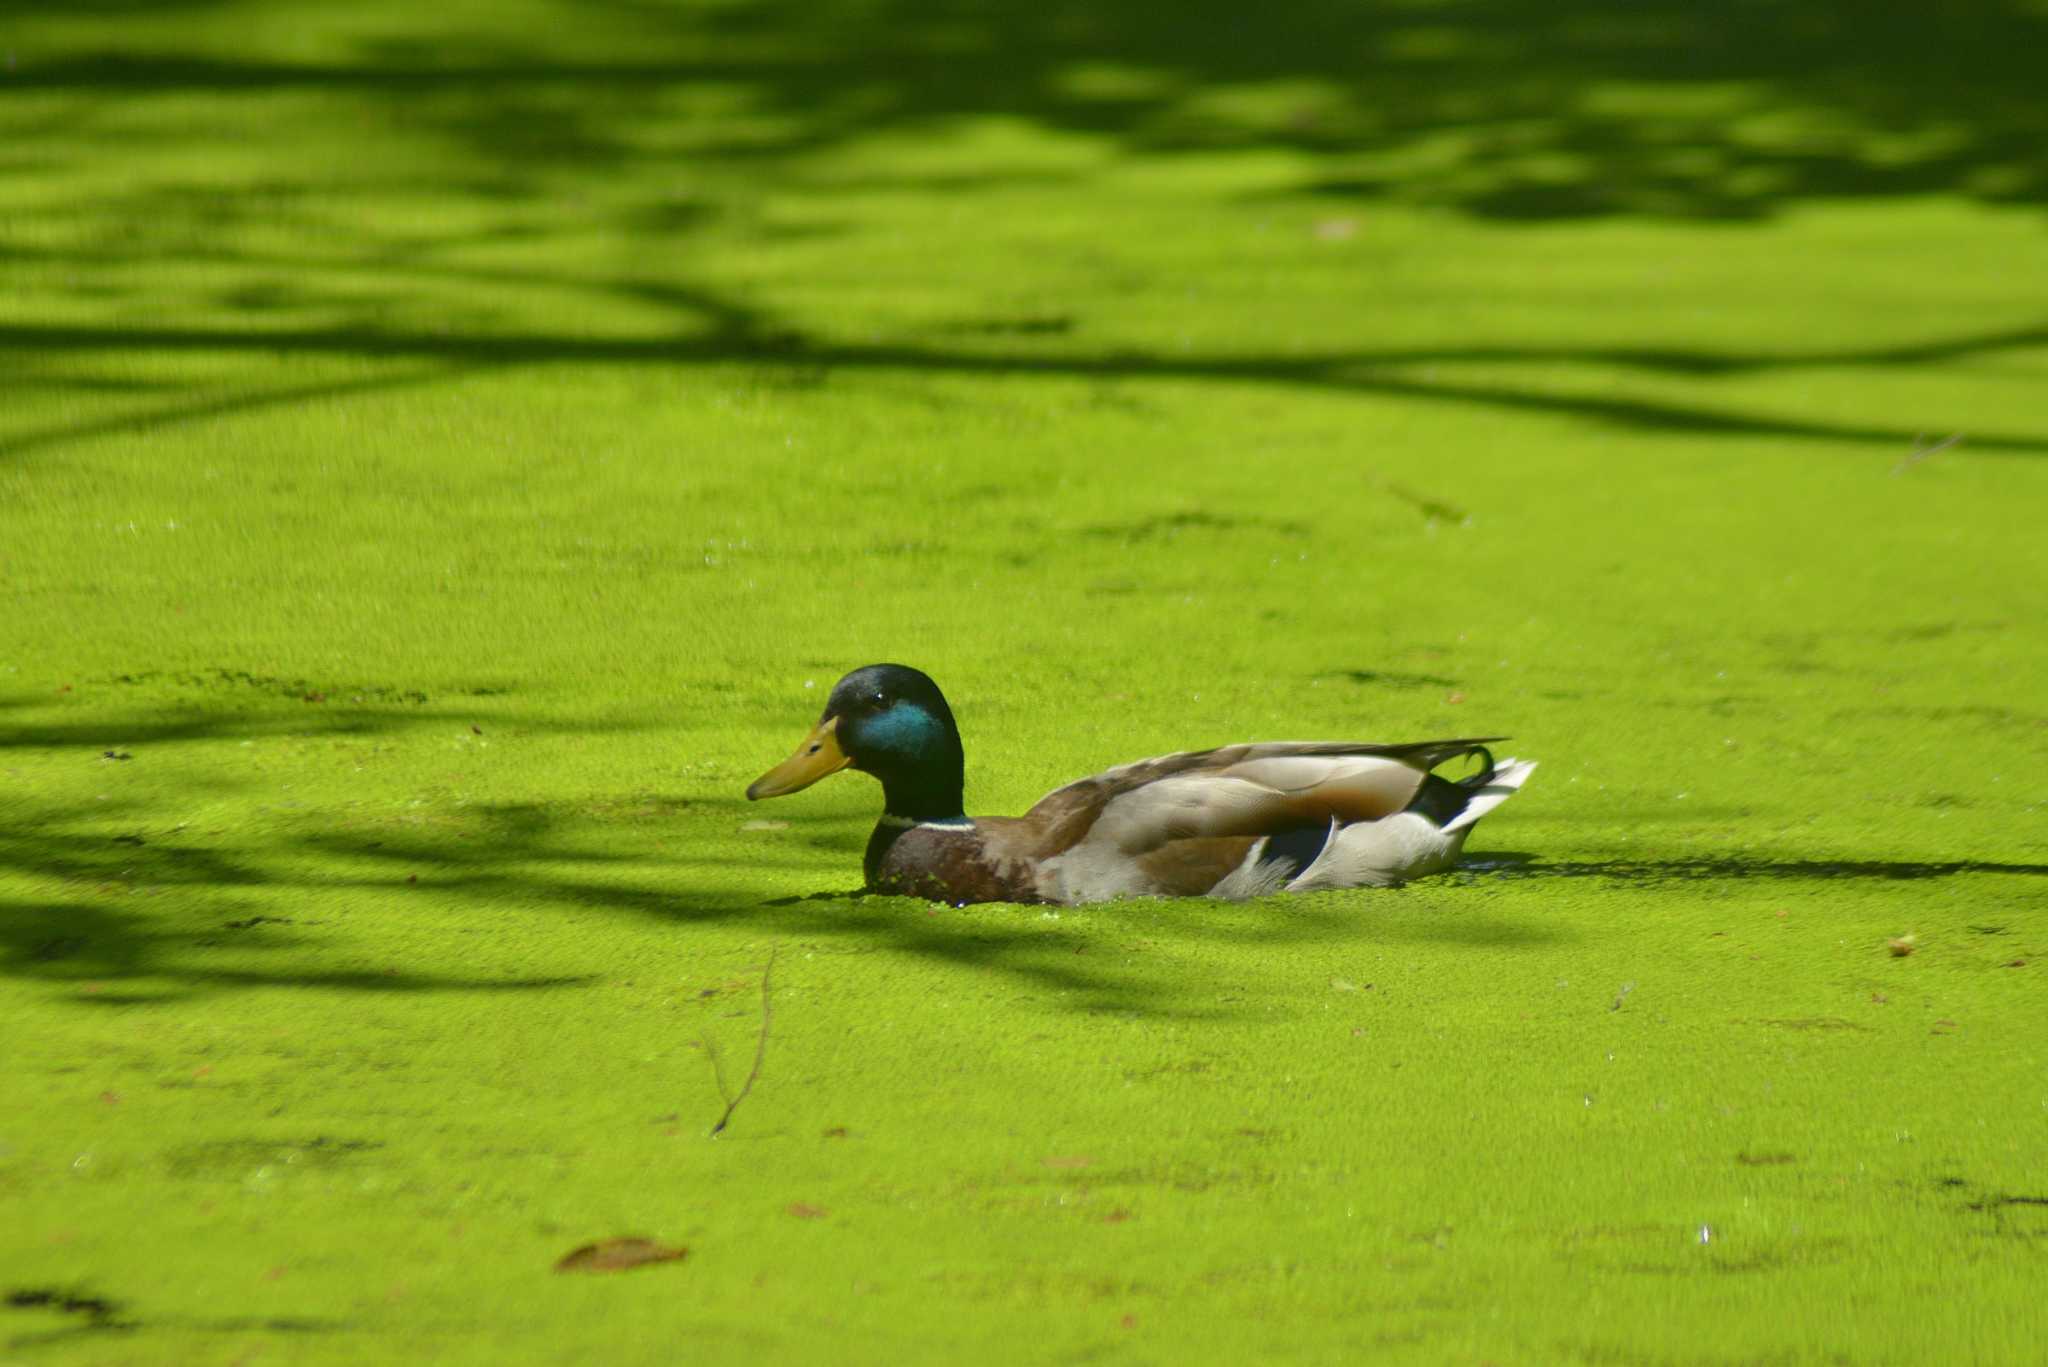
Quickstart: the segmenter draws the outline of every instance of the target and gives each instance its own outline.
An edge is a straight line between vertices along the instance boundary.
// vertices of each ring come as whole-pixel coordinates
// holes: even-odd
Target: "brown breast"
[[[922,825],[905,828],[886,823],[878,825],[870,839],[865,864],[868,886],[871,892],[913,896],[959,904],[999,901],[1033,903],[1044,900],[1037,894],[1029,863],[995,856],[989,849],[981,831],[971,825]]]

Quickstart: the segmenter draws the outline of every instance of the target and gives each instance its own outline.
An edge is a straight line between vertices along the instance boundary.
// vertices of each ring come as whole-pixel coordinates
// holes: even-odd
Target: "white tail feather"
[[[1537,766],[1536,761],[1519,761],[1511,757],[1497,762],[1494,773],[1469,801],[1465,809],[1443,827],[1446,833],[1455,833],[1471,826],[1518,791]]]
[[[1510,759],[1500,762],[1490,780],[1476,792],[1463,812],[1442,828],[1417,812],[1404,812],[1384,819],[1334,828],[1317,858],[1285,887],[1292,892],[1364,886],[1389,886],[1449,869],[1456,861],[1474,823],[1515,793],[1535,769],[1535,763]]]

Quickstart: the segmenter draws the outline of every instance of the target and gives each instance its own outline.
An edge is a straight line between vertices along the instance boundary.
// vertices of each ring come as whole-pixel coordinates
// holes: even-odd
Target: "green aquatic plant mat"
[[[1088,7],[226,4],[22,8],[0,44],[0,273],[0,1062],[0,1357],[11,1363],[892,1361],[2021,1362],[2048,1333],[2048,829],[2044,822],[2048,430],[2035,13],[1995,6],[1936,34],[1821,7],[1724,31],[1693,6],[1304,7],[1269,21],[1215,4],[1141,20]],[[843,670],[889,658],[929,670],[962,721],[971,811],[1018,812],[1051,786],[1137,756],[1240,740],[1510,733],[1537,776],[1476,832],[1463,870],[1409,887],[1258,901],[959,908],[855,895],[877,789],[855,774],[767,805],[740,796],[800,735]]]

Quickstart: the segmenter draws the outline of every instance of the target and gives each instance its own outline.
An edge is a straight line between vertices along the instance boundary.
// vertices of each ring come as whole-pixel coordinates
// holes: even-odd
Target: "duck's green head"
[[[818,723],[791,757],[755,781],[746,792],[752,800],[794,793],[847,766],[874,774],[884,785],[887,812],[919,821],[961,816],[964,760],[960,737],[948,704],[936,684],[922,672],[899,664],[875,664],[849,673],[834,687]]]

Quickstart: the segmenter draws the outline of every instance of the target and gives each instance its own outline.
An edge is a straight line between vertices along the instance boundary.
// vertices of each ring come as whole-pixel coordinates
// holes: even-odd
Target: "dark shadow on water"
[[[58,424],[0,436],[0,456],[29,454],[45,447],[101,437],[139,434],[174,425],[212,420],[284,405],[395,391],[423,384],[453,380],[472,367],[446,364],[397,372],[389,375],[355,378],[320,384],[287,384],[177,401],[135,412],[125,412],[97,419]]]
[[[69,306],[17,313],[0,331],[0,360],[53,390],[120,379],[139,357],[188,354],[240,369],[131,410],[51,407],[0,437],[0,457],[531,365],[749,366],[771,387],[818,386],[836,373],[1157,379],[1274,385],[1575,419],[1628,431],[1881,445],[1906,456],[1926,426],[1914,412],[1860,420],[1727,405],[1698,394],[1616,394],[1609,376],[1574,393],[1549,368],[1583,364],[1669,381],[1814,367],[1935,367],[2048,343],[2040,323],[1852,350],[1724,352],[1657,345],[1464,342],[1302,354],[1121,352],[1090,343],[1088,302],[1161,285],[1136,261],[1106,271],[1079,295],[854,341],[748,302],[745,289],[673,279],[698,233],[734,229],[759,242],[838,231],[829,220],[788,222],[760,209],[764,186],[973,189],[975,182],[1046,178],[1036,164],[904,173],[869,155],[838,165],[829,154],[881,137],[937,145],[979,116],[1107,143],[1128,157],[1283,147],[1306,169],[1295,185],[1341,204],[1394,200],[1520,223],[1620,215],[1741,224],[1814,200],[1943,195],[1999,204],[2048,206],[2048,102],[2038,96],[2048,10],[2017,0],[1964,0],[1938,7],[1874,7],[1845,0],[1725,7],[1666,0],[1496,0],[1387,6],[1304,0],[1267,14],[1224,0],[1165,7],[865,0],[672,6],[610,0],[559,7],[578,42],[565,50],[542,23],[484,26],[462,11],[366,7],[352,44],[308,60],[205,40],[251,3],[99,3],[92,12],[195,26],[34,42],[48,6],[1,0],[12,57],[0,75],[0,117],[20,109],[15,141],[58,140],[69,161],[203,152],[214,127],[242,127],[277,156],[233,184],[143,174],[97,197],[25,204],[21,221],[78,225],[0,240],[0,255]],[[330,131],[357,125],[416,147],[431,172],[328,170]],[[344,207],[453,194],[471,228],[426,229]],[[109,105],[185,111],[189,96],[210,102],[203,134],[170,119],[158,142],[96,118]],[[647,322],[630,337],[536,327],[531,319],[626,309]],[[593,233],[645,268],[544,265],[552,234],[583,262]],[[1967,451],[2042,454],[2048,432],[1971,429]],[[166,306],[149,283],[193,269],[218,282],[196,308]],[[1456,374],[1454,367],[1526,363],[1544,370],[1526,380]],[[684,106],[701,91],[723,91],[736,112],[702,114]],[[556,222],[535,206],[584,202],[582,217]],[[277,361],[334,361],[325,380]],[[292,139],[311,136],[322,153],[294,160]],[[487,264],[506,245],[529,265]]]
[[[1373,669],[1345,669],[1328,671],[1313,677],[1332,679],[1340,679],[1356,684],[1375,687],[1440,689],[1458,687],[1461,681],[1445,676],[1416,672]]]
[[[0,357],[197,351],[265,356],[280,352],[341,358],[439,361],[443,369],[405,372],[390,383],[410,386],[503,367],[578,362],[675,367],[762,362],[819,383],[836,371],[1138,380],[1190,380],[1275,385],[1575,418],[1622,429],[1687,435],[1871,444],[1905,455],[1924,444],[1926,425],[1805,419],[1789,413],[1755,413],[1668,398],[1614,398],[1422,375],[1432,356],[1460,356],[1467,348],[1383,353],[1365,349],[1288,356],[1010,353],[989,349],[960,350],[908,341],[853,342],[816,340],[786,327],[699,330],[689,319],[685,333],[664,338],[611,338],[514,332],[414,332],[370,327],[277,329],[0,324]],[[86,437],[255,410],[300,398],[300,388],[288,387],[153,409],[135,417],[47,427],[0,438],[0,458]],[[1729,370],[1791,370],[1806,366],[1891,365],[1896,348],[1877,348],[1866,361],[1842,353],[1699,356],[1696,366]],[[1975,338],[1951,337],[1913,349],[1960,355],[2041,344],[2048,332],[2032,328],[2019,335],[2005,330]],[[1964,444],[1972,453],[2048,454],[2048,433],[1969,431]],[[1494,352],[1501,359],[1614,364],[1611,351],[1544,347]],[[1669,363],[1646,352],[1637,364],[1656,371]],[[376,390],[382,382],[346,386],[351,390]]]
[[[857,886],[844,891],[825,891],[768,898],[763,900],[762,905],[768,907],[790,907],[822,902],[829,903],[852,903],[873,895],[863,887]]]
[[[1925,880],[1971,874],[2048,876],[2048,864],[1985,861],[1809,860],[1758,858],[1628,859],[1548,861],[1534,854],[1489,852],[1470,856],[1459,867],[1462,874],[1505,879],[1587,878],[1640,883],[1700,881],[1871,879],[1890,880]]]
[[[2048,48],[2048,12],[2026,0],[1956,0],[1941,6],[1874,6],[1849,0],[1714,6],[1675,0],[1488,0],[1375,6],[1308,0],[1260,11],[1229,0],[1191,0],[1169,7],[1007,0],[964,6],[917,0],[830,0],[690,6],[607,0],[559,7],[580,41],[565,51],[545,21],[482,25],[462,11],[401,13],[361,24],[354,54],[308,60],[171,40],[141,51],[112,25],[104,44],[44,54],[28,39],[44,6],[11,0],[0,8],[23,31],[0,92],[135,100],[187,92],[250,103],[281,93],[401,111],[408,123],[465,149],[484,178],[517,190],[563,170],[614,174],[647,158],[648,124],[676,120],[685,156],[760,163],[992,115],[1149,154],[1281,147],[1312,164],[1311,183],[1336,199],[1398,199],[1520,222],[1626,213],[1739,223],[1811,199],[1948,194],[2006,203],[2048,203],[2048,106],[2040,98],[2039,54]],[[752,118],[725,123],[669,113],[662,97],[701,88],[736,91]],[[139,12],[216,19],[234,6],[164,3]],[[902,183],[884,163],[853,177]]]
[[[237,799],[236,780],[223,776],[205,793],[58,800],[11,792],[0,829],[0,869],[11,885],[0,905],[0,976],[59,988],[82,1004],[117,1005],[277,987],[356,993],[532,992],[578,987],[592,980],[574,973],[465,973],[461,940],[400,962],[364,962],[359,924],[430,908],[436,935],[449,936],[450,911],[577,918],[633,916],[672,931],[679,965],[690,961],[693,927],[723,927],[942,966],[1056,1010],[1203,1019],[1253,1010],[1229,997],[1208,952],[1225,945],[1284,955],[1307,947],[1406,943],[1516,950],[1560,943],[1572,934],[1535,916],[1503,916],[1482,906],[1410,915],[1396,890],[1279,897],[1249,904],[1143,899],[1075,908],[967,907],[849,892],[781,893],[835,869],[834,884],[851,885],[871,815],[816,817],[764,832],[745,830],[758,811],[739,794],[640,790],[570,802],[440,803],[426,820],[345,810],[269,808],[259,821],[187,824],[185,799]],[[200,684],[259,700],[238,711],[157,716],[145,706],[14,726],[13,745],[75,750],[78,762],[124,773],[172,745],[200,754],[256,734],[385,735],[461,724],[462,700],[332,710],[289,698],[304,683],[214,671]],[[1514,852],[1477,854],[1453,878],[1588,878],[1637,883],[1763,879],[1924,879],[1976,873],[2043,875],[2048,865],[1991,862],[1672,858],[1559,861]],[[110,760],[95,747],[116,741],[135,745],[128,760]],[[397,684],[359,686],[422,697]],[[580,725],[525,718],[534,729]]]
[[[99,1006],[179,999],[227,990],[288,987],[384,993],[549,990],[589,981],[577,975],[477,976],[403,961],[366,968],[333,951],[341,927],[278,911],[278,898],[299,889],[348,886],[347,879],[307,874],[302,842],[286,835],[257,838],[192,827],[189,807],[238,793],[237,783],[225,778],[208,784],[191,781],[174,797],[55,800],[0,787],[0,873],[46,891],[0,895],[0,975],[74,987],[78,1001]],[[0,697],[0,753],[42,751],[118,774],[176,751],[204,752],[257,739],[375,739],[430,727],[466,735],[475,721],[533,731],[626,731],[627,724],[559,722],[502,708],[477,712],[470,703],[502,690],[490,685],[451,689],[447,700],[432,700],[423,689],[383,684],[319,685],[222,669],[168,679],[146,676],[99,682],[95,689],[158,688],[231,696],[227,710],[196,699],[108,707],[103,699],[53,709],[48,698]],[[308,702],[320,687],[380,703]]]
[[[173,1001],[265,987],[381,994],[551,991],[592,981],[577,974],[461,972],[462,941],[445,940],[446,953],[364,964],[359,918],[403,916],[409,900],[424,899],[442,926],[451,906],[492,914],[639,918],[672,929],[678,965],[692,961],[692,927],[743,927],[769,937],[904,957],[998,984],[1049,1009],[1207,1019],[1244,1012],[1201,965],[1203,946],[1291,947],[1396,941],[1519,947],[1556,941],[1555,929],[1483,915],[1376,918],[1351,895],[1335,894],[1246,905],[1142,900],[1077,908],[952,906],[854,891],[765,896],[755,888],[807,882],[824,862],[857,864],[866,818],[815,820],[734,844],[752,809],[740,796],[685,798],[639,793],[602,802],[467,804],[438,811],[434,822],[361,821],[329,809],[241,830],[188,830],[173,807],[116,802],[14,803],[0,832],[0,868],[21,890],[0,899],[0,977],[45,984],[87,1007]],[[698,833],[674,848],[678,824]]]
[[[216,669],[203,675],[179,674],[163,686],[174,695],[125,706],[77,705],[74,716],[53,715],[50,698],[0,694],[0,753],[11,750],[81,751],[80,758],[116,762],[133,761],[136,752],[102,747],[194,746],[271,737],[368,737],[423,727],[440,727],[458,734],[477,724],[553,732],[617,732],[633,728],[617,720],[579,722],[529,716],[502,708],[480,709],[475,701],[502,691],[489,683],[429,692],[406,685],[290,680]],[[105,686],[157,683],[158,676],[116,678]],[[228,695],[227,706],[208,699]]]
[[[410,964],[377,969],[333,968],[321,963],[335,957],[332,943],[290,930],[229,930],[240,922],[220,919],[215,928],[193,929],[189,908],[170,915],[160,908],[134,907],[134,893],[126,887],[103,885],[96,893],[30,900],[0,899],[0,975],[75,987],[74,1000],[102,1007],[183,1000],[225,991],[279,987],[388,994],[530,991],[578,986],[595,980],[581,975],[494,977],[441,971]],[[278,888],[250,869],[236,868],[228,883],[252,891]]]

